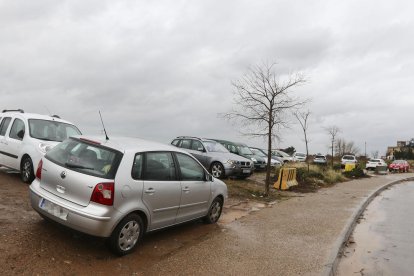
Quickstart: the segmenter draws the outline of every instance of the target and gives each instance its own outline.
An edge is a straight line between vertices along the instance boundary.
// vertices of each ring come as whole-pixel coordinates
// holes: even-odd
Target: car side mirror
[[[17,137],[21,139],[23,139],[24,135],[24,130],[20,130],[17,134]]]

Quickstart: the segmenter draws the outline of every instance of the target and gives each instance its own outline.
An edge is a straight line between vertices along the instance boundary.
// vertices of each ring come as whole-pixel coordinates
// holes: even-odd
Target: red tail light
[[[114,184],[115,183],[112,182],[108,183],[100,183],[96,185],[91,196],[91,201],[101,204],[111,206],[113,205],[114,195]]]
[[[42,168],[42,163],[43,165],[42,159],[41,159],[38,164],[38,167],[36,173],[36,178],[40,180],[41,180]]]

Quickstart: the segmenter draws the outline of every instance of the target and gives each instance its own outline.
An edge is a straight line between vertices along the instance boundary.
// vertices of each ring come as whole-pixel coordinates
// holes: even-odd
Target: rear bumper
[[[123,214],[117,211],[111,206],[105,206],[93,203],[90,203],[88,206],[84,207],[62,199],[42,189],[36,179],[30,186],[30,199],[32,208],[40,214],[49,218],[50,219],[75,230],[91,235],[101,237],[109,237],[111,234],[118,221],[122,218]],[[52,211],[48,211],[40,207],[40,203],[43,198],[58,208],[63,210],[68,213],[65,219],[64,219],[55,215]]]

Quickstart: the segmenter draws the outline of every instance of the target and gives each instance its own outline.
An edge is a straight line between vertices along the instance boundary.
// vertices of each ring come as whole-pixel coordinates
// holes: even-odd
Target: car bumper
[[[249,167],[249,168],[227,166],[226,168],[225,166],[225,172],[226,176],[231,177],[229,176],[246,177],[250,176],[253,173],[254,169],[254,168]]]
[[[62,199],[46,191],[39,186],[38,181],[35,180],[30,187],[30,199],[32,208],[40,214],[69,228],[91,235],[101,237],[109,237],[111,234],[117,222],[122,218],[122,214],[111,206],[106,206],[98,204],[92,203],[85,207],[73,203]],[[40,204],[46,200],[50,208],[46,208]]]

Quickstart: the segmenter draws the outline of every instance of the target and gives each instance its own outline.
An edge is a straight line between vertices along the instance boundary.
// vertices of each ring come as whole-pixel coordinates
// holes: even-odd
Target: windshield
[[[316,155],[315,158],[318,159],[325,159],[325,156],[320,155]]]
[[[253,152],[246,146],[237,146],[238,149],[241,155],[253,155]]]
[[[55,121],[47,120],[33,119],[29,119],[29,132],[31,137],[42,140],[50,141],[54,141],[61,142],[71,136],[82,134],[74,125],[69,124]]]
[[[254,154],[259,156],[262,157],[267,157],[263,152],[257,149],[252,149],[251,147],[251,150]]]
[[[70,138],[59,144],[49,151],[45,156],[45,158],[63,167],[79,172],[90,175],[101,177],[101,178],[114,179],[119,164],[123,154],[115,150],[100,146],[101,145],[90,144],[78,139]]]
[[[347,160],[353,160],[356,158],[353,156],[346,155],[342,157],[344,158],[342,159]]]
[[[207,149],[207,151],[212,152],[217,152],[228,153],[229,151],[221,144],[217,142],[213,141],[204,141],[204,144]]]
[[[306,157],[306,154],[302,153],[296,153],[296,156],[305,157]]]

